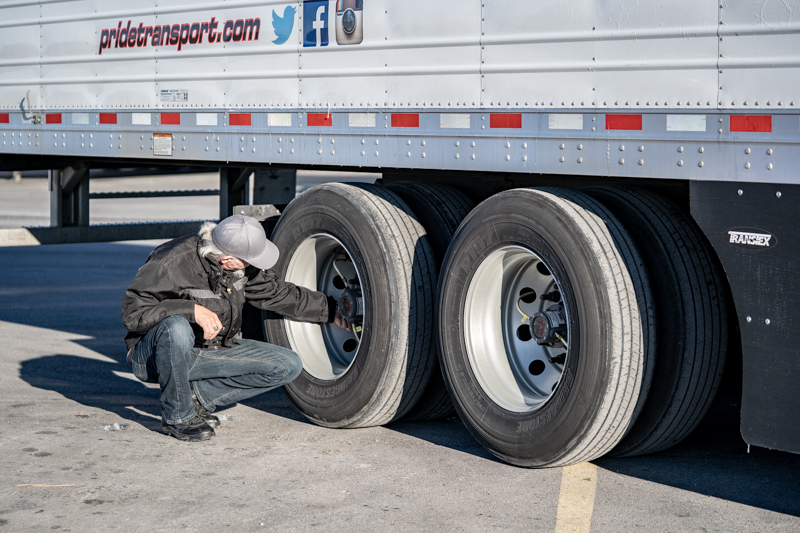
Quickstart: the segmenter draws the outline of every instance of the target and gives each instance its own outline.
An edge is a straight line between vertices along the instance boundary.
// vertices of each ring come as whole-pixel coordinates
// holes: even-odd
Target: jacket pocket
[[[147,366],[138,364],[135,362],[131,364],[133,373],[140,381],[145,382],[153,382],[148,373]]]

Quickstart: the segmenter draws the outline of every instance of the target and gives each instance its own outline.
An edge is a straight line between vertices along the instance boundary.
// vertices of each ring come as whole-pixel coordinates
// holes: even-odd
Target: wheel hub
[[[553,306],[548,310],[535,313],[530,320],[531,335],[540,346],[566,348],[567,323],[562,306]]]
[[[347,319],[350,323],[361,322],[363,319],[363,315],[364,301],[360,290],[349,289],[345,289],[341,294],[338,301],[338,309],[343,318]]]

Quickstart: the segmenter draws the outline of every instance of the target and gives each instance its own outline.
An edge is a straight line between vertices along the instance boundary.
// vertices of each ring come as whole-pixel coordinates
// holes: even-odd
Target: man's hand
[[[223,326],[217,314],[202,306],[195,304],[195,321],[204,331],[204,340],[210,340],[214,338],[222,332]]]
[[[351,326],[350,322],[343,317],[337,309],[334,320],[334,323],[341,328],[347,330],[351,330]]]

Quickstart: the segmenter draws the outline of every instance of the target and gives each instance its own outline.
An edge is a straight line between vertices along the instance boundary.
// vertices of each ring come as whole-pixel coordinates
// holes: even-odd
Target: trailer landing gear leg
[[[49,170],[50,209],[50,227],[89,226],[89,167],[68,167],[63,170]]]

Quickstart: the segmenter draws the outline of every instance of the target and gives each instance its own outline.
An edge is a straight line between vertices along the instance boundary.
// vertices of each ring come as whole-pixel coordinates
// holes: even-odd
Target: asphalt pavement
[[[569,531],[618,532],[649,531],[800,532],[800,456],[745,446],[738,429],[739,400],[734,390],[718,397],[706,419],[686,441],[662,453],[631,459],[602,458],[578,470],[562,469],[526,470],[501,463],[478,446],[457,418],[431,423],[396,423],[386,427],[335,431],[310,424],[296,411],[281,390],[273,391],[221,412],[229,417],[210,441],[190,445],[165,436],[160,431],[158,389],[135,380],[125,362],[124,329],[119,319],[122,294],[155,242],[63,245],[0,249],[0,531],[310,531]],[[590,521],[573,528],[566,520],[572,510]],[[8,187],[0,183],[0,210],[11,204]],[[129,426],[121,431],[102,429],[113,424]]]

